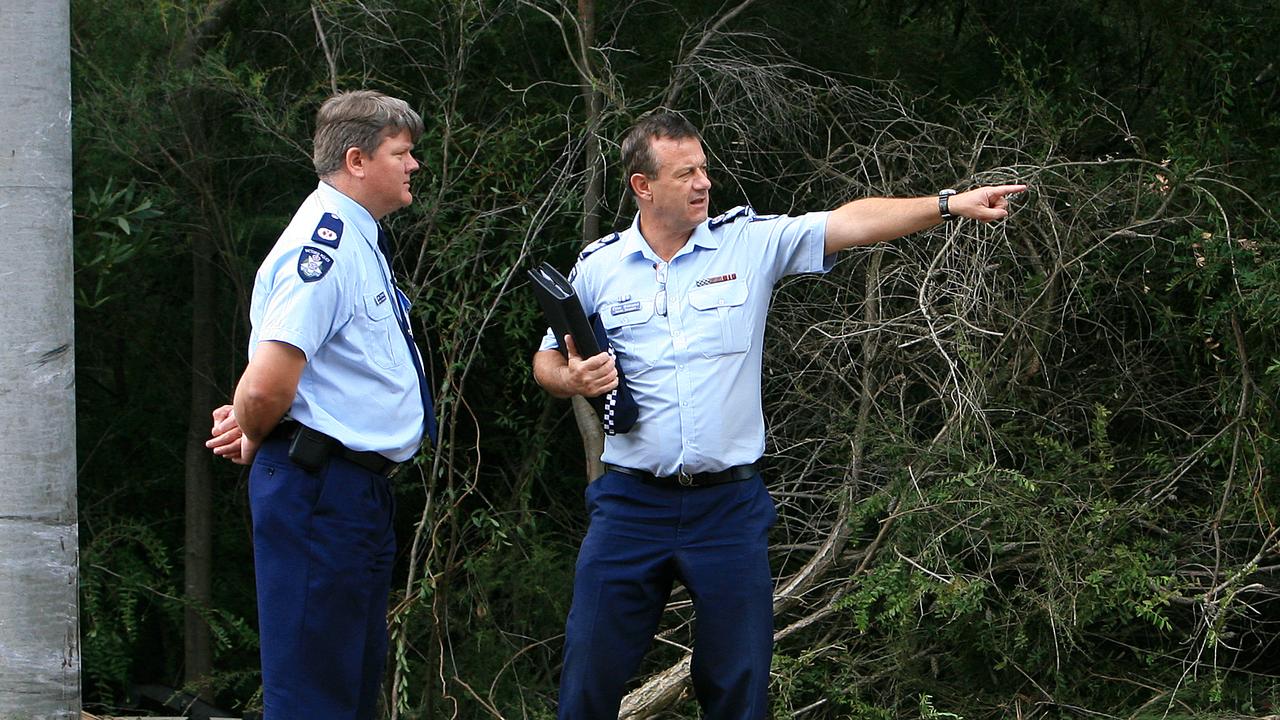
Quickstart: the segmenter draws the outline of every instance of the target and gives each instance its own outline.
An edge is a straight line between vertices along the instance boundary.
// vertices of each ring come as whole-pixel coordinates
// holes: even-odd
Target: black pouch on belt
[[[299,425],[298,430],[292,439],[288,451],[288,458],[300,467],[309,472],[315,473],[321,469],[332,453],[334,441],[330,436],[312,429],[303,425]]]

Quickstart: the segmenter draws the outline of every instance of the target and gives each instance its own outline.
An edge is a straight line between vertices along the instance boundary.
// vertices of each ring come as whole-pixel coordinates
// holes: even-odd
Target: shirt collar
[[[377,242],[379,225],[373,218],[366,208],[325,181],[321,180],[318,185],[317,192],[320,197],[323,209],[329,212],[336,212],[346,222],[353,226],[356,231],[361,235],[370,246],[377,248]]]
[[[637,253],[654,262],[660,260],[644,238],[639,227],[640,218],[637,212],[630,227],[622,233],[622,253],[624,257]],[[718,239],[710,230],[709,225],[710,219],[701,222],[694,230],[685,246],[678,251],[675,257],[692,252],[692,246],[710,249],[718,248],[720,244]]]
[[[623,257],[635,254],[639,254],[646,258],[657,261],[656,255],[641,234],[639,227],[639,216],[637,213],[630,227],[622,232],[622,240],[623,244],[621,248]]]
[[[718,237],[709,230],[710,219],[708,218],[700,223],[695,229],[690,239],[691,243],[699,247],[711,249],[718,248],[720,244]]]

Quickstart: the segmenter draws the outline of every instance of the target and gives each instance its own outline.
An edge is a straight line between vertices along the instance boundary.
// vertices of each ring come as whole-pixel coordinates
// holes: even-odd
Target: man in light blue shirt
[[[631,227],[585,247],[569,277],[587,314],[598,314],[640,413],[630,432],[606,437],[603,459],[607,471],[586,490],[590,524],[577,561],[573,602],[567,622],[559,720],[616,718],[623,692],[654,635],[674,580],[688,588],[697,613],[692,673],[695,693],[708,720],[765,719],[772,645],[772,583],[767,554],[767,534],[775,518],[774,507],[755,464],[764,452],[761,373],[764,326],[774,285],[787,274],[828,272],[841,249],[890,240],[959,217],[991,222],[1008,216],[1008,195],[1027,189],[1021,185],[993,186],[916,198],[865,198],[829,211],[793,217],[759,215],[745,206],[708,219],[710,180],[697,129],[673,112],[643,117],[622,141],[622,157],[628,184],[639,210]],[[617,386],[616,361],[606,353],[582,359],[569,336],[567,358],[557,350],[558,340],[549,331],[534,359],[534,378],[555,397],[597,396]]]
[[[419,167],[411,149],[424,130],[420,117],[403,101],[369,90],[331,96],[318,112],[313,160],[321,183],[300,207],[257,272],[252,299],[249,363],[236,389],[234,404],[214,411],[213,437],[207,444],[217,454],[251,467],[249,493],[253,520],[265,720],[304,718],[368,720],[374,717],[387,647],[385,620],[395,546],[390,475],[415,454],[425,433],[434,439],[435,419],[419,353],[410,331],[408,301],[393,282],[389,246],[378,220],[411,202],[410,177]]]

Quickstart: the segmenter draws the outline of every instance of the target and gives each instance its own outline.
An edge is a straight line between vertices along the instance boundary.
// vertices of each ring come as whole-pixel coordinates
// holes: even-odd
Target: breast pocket
[[[740,278],[689,290],[688,303],[695,310],[691,314],[696,336],[690,340],[706,357],[745,352],[749,349],[753,328],[746,301],[748,297],[748,287],[744,279]]]
[[[397,324],[392,305],[393,301],[385,291],[363,294],[363,311],[361,315],[362,335],[365,343],[364,352],[380,367],[390,369],[400,366],[406,360],[405,353],[400,350],[408,348]]]
[[[607,332],[610,342],[622,364],[623,372],[629,376],[651,369],[656,359],[654,352],[637,352],[639,344],[643,343],[646,333],[654,331],[648,325],[654,316],[654,306],[652,298],[607,304],[599,310],[601,321]]]

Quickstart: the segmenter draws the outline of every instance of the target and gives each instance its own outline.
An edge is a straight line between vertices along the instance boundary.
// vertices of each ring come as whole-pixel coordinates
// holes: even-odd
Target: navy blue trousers
[[[656,632],[674,580],[684,583],[696,608],[692,674],[695,693],[707,720],[762,720],[768,716],[768,689],[773,637],[772,582],[767,553],[767,534],[776,517],[774,505],[759,475],[749,480],[702,488],[660,487],[611,471],[590,484],[585,492],[590,523],[577,560],[573,600],[567,623],[558,717],[562,720],[611,720],[617,718],[626,683],[635,673]]]
[[[250,474],[249,495],[253,521],[265,720],[373,719],[387,652],[386,615],[395,550],[393,523],[394,503],[388,480],[340,458],[332,458],[317,474],[308,473],[287,459],[287,441],[267,441],[258,452]]]

